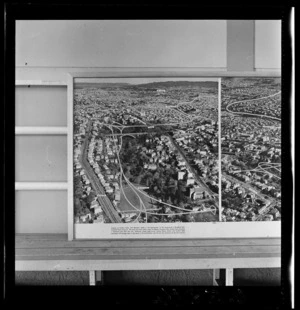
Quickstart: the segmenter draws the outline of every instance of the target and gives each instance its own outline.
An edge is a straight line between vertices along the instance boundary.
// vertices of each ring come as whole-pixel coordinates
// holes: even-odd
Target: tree
[[[75,196],[76,197],[80,198],[83,194],[83,190],[81,185],[83,184],[79,184],[78,186],[75,186],[75,194],[74,192]]]
[[[75,214],[79,213],[81,209],[81,203],[79,199],[80,198],[75,198],[74,205],[75,210]]]
[[[75,176],[74,179],[74,185],[76,186],[80,184],[81,182],[81,177],[79,176]]]
[[[86,208],[87,208],[86,203],[84,200],[81,200],[81,208],[82,210]]]
[[[96,195],[94,191],[91,191],[87,198],[87,203],[89,204],[95,199]]]

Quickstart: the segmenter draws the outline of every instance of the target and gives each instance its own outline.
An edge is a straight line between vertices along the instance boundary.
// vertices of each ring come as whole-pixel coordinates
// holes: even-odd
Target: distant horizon
[[[136,77],[138,78],[74,78],[74,88],[82,88],[82,85],[89,87],[93,87],[93,86],[98,84],[112,85],[116,84],[121,85],[139,85],[155,83],[168,82],[213,82],[218,83],[218,78],[177,78],[166,77],[160,78],[142,78]]]

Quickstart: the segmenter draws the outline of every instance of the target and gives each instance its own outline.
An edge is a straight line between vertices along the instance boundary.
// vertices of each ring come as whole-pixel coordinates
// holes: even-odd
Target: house
[[[186,164],[184,160],[178,160],[178,166],[185,166]]]
[[[269,206],[265,205],[261,207],[258,211],[259,214],[263,214],[267,209],[268,207]]]
[[[188,178],[193,178],[193,173],[189,171],[188,172]]]
[[[88,214],[82,215],[80,216],[80,220],[84,222],[88,222],[91,218],[91,214],[90,213],[86,213]]]
[[[79,163],[77,164],[76,165],[76,169],[81,169],[82,167]]]
[[[185,172],[183,171],[179,171],[178,174],[178,180],[184,179],[183,178],[185,174]]]
[[[89,185],[86,190],[88,192],[92,191],[91,190],[91,187]]]
[[[132,219],[135,215],[136,217],[136,213],[122,213],[122,218],[126,221],[124,222],[128,222],[132,221]]]
[[[94,214],[96,215],[99,214],[103,212],[102,208],[99,204],[97,206],[96,204],[93,208],[94,210]]]
[[[113,193],[113,189],[110,187],[106,187],[105,189],[107,193]]]
[[[99,204],[96,199],[94,200],[90,203],[90,208],[93,208],[99,205]]]
[[[195,183],[195,179],[193,178],[189,178],[191,179],[187,179],[187,187],[189,185],[193,185]]]
[[[267,214],[266,216],[265,214],[264,220],[267,221],[273,221],[273,219],[274,219],[272,214]]]
[[[120,201],[120,192],[121,191],[117,190],[115,192],[115,199],[117,202]]]
[[[104,223],[104,219],[103,214],[98,214],[97,219],[94,219],[93,223]]]
[[[192,187],[190,190],[190,197],[194,200],[198,199],[202,199],[203,197],[203,191],[195,192]]]
[[[149,170],[156,170],[157,169],[157,165],[155,164],[150,164],[148,167]]]

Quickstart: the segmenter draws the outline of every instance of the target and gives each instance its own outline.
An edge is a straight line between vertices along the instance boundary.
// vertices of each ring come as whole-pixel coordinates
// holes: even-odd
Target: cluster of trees
[[[195,222],[195,216],[191,213],[192,214],[175,215],[177,214],[171,215],[173,216],[169,217],[165,215],[148,215],[147,220],[148,223],[155,223],[160,222],[158,223],[165,222],[174,222],[178,221],[183,222]],[[161,213],[163,213],[162,211]]]
[[[84,193],[83,192],[82,182],[80,176],[75,176],[74,179],[74,212],[75,216],[79,216],[91,213],[91,210],[89,209],[90,205],[91,202],[95,199],[96,195],[94,191],[91,191],[88,196],[83,197]]]
[[[166,212],[166,206],[163,204],[158,203],[158,205],[160,209],[157,213],[159,214],[157,215],[148,215],[147,220],[147,221],[151,223],[156,222],[173,222],[177,221],[186,222],[206,222],[217,221],[218,219],[218,209],[215,215],[210,212],[198,213],[193,213],[193,212],[185,214],[178,214],[184,212],[184,211],[176,209],[171,210],[175,212],[170,217],[167,215],[159,215],[161,214],[165,214]],[[188,200],[188,204],[185,208],[187,211],[192,210],[192,206],[197,206],[197,202],[192,202],[189,197]],[[180,207],[184,207],[184,204],[180,203],[179,205]],[[208,203],[211,205],[215,203],[212,201]]]
[[[147,191],[149,195],[164,202],[190,210],[192,210],[192,206],[196,206],[198,202],[192,202],[189,196],[189,189],[191,186],[186,187],[187,172],[182,180],[178,180],[177,160],[175,155],[169,155],[170,157],[168,161],[169,167],[167,168],[157,165],[157,169],[153,171],[147,170],[144,169],[144,163],[148,162],[148,158],[143,159],[143,155],[147,157],[147,154],[141,155],[140,145],[145,146],[150,149],[155,149],[157,144],[149,142],[146,143],[146,136],[144,135],[138,137],[135,139],[124,137],[123,140],[123,147],[120,156],[125,176],[132,182],[144,185],[148,187]],[[149,215],[148,222],[155,222],[170,221],[170,219],[165,216],[154,216]],[[193,215],[187,215],[177,216],[172,216],[172,220],[179,220],[185,222],[189,222],[194,220]],[[165,205],[162,205],[160,213],[165,213]]]

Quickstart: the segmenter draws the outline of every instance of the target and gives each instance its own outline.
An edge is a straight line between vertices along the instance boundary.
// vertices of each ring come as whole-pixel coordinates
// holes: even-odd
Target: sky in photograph
[[[172,78],[168,77],[160,78],[144,78],[138,77],[136,78],[76,78],[74,79],[75,85],[75,89],[78,82],[81,85],[86,83],[87,85],[89,84],[106,83],[118,83],[139,84],[143,84],[156,82],[177,81],[182,81],[203,82],[207,81],[214,82],[218,83],[218,78],[189,78],[191,77],[183,78],[185,77],[179,78]]]

